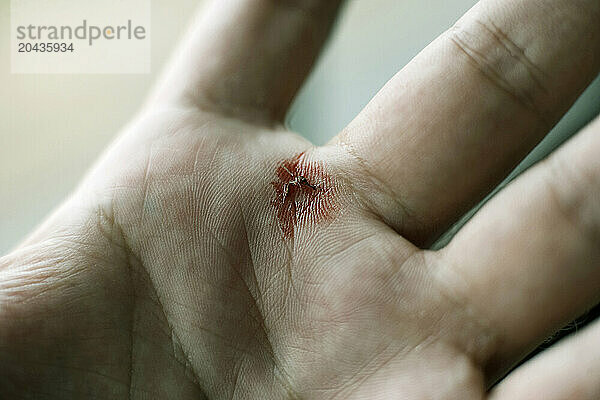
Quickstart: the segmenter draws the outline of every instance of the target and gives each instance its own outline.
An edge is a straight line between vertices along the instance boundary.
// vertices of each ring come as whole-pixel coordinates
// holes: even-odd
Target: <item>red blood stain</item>
[[[275,196],[272,203],[276,210],[280,228],[285,239],[293,239],[295,232],[299,226],[304,226],[309,223],[319,223],[332,217],[335,210],[335,192],[333,182],[330,176],[326,174],[322,164],[318,162],[308,162],[305,157],[305,153],[300,153],[292,158],[281,162],[276,171],[277,180],[272,182],[275,192]]]

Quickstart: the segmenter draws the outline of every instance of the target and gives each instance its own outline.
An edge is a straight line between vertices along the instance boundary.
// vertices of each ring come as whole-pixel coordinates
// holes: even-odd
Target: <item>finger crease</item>
[[[479,50],[476,42],[482,40],[480,35],[476,35],[456,24],[448,33],[448,39],[457,49],[465,55],[476,70],[496,87],[504,92],[518,104],[533,113],[546,129],[550,129],[553,125],[548,114],[537,101],[536,91],[547,93],[549,92],[541,82],[543,73],[525,54],[525,50],[514,43],[508,36],[492,23],[476,22],[486,34],[484,40],[491,40],[497,44],[493,49],[502,51],[501,57],[495,56],[492,60],[492,52]],[[511,79],[508,74],[500,64],[506,62],[508,58],[516,60],[514,67],[521,66],[525,70],[528,82],[524,85]]]

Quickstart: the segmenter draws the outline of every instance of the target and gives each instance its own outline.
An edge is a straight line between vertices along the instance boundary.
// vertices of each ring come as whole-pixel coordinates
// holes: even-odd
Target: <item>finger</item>
[[[251,118],[282,120],[292,99],[308,73],[328,33],[342,0],[213,0],[200,14],[193,30],[183,44],[157,93],[158,100],[168,99],[192,103],[200,107]]]
[[[356,172],[371,177],[385,195],[383,199],[371,199],[384,219],[405,236],[419,244],[427,244],[492,189],[551,128],[600,70],[600,2],[593,0],[482,0],[453,27],[430,45],[390,81],[352,123],[335,139],[353,156]]]
[[[534,399],[557,400],[597,400],[600,396],[600,377],[597,373],[600,369],[600,319],[584,330],[567,338],[551,348],[545,351],[513,372],[492,391],[489,400],[523,400]]]
[[[438,252],[441,262],[440,271],[449,283],[455,280],[467,298],[479,311],[479,315],[488,316],[491,330],[497,333],[499,340],[497,347],[487,362],[487,368],[492,377],[497,377],[546,337],[600,301],[600,156],[600,118],[561,149],[516,180],[486,205],[458,234],[447,247]]]

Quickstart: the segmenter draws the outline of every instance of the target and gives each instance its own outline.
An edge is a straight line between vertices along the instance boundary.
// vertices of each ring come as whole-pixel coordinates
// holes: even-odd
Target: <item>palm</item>
[[[0,360],[9,367],[1,391],[53,398],[96,396],[100,398],[316,398],[483,399],[486,387],[550,330],[574,315],[595,296],[594,291],[549,318],[538,317],[527,330],[518,325],[528,309],[505,319],[501,310],[523,303],[526,297],[514,292],[507,301],[500,290],[482,301],[481,292],[498,283],[492,270],[486,275],[478,271],[479,265],[496,267],[496,251],[475,239],[480,235],[518,252],[518,244],[505,243],[503,232],[486,235],[486,227],[498,219],[493,206],[443,252],[422,251],[417,246],[431,241],[512,164],[529,146],[509,147],[502,161],[484,163],[492,172],[463,180],[456,174],[479,155],[438,158],[439,166],[428,167],[420,154],[411,154],[410,147],[420,140],[391,138],[388,144],[368,140],[371,122],[381,106],[372,106],[331,144],[318,148],[264,117],[278,113],[268,101],[262,107],[217,108],[202,101],[172,103],[181,89],[174,83],[159,90],[159,96],[94,169],[71,201],[16,254],[5,259],[6,315],[18,315],[20,322],[7,325],[0,333],[12,346],[0,349]],[[295,181],[282,192],[277,171],[283,164]],[[529,111],[520,108],[523,121],[517,129],[530,130]],[[406,146],[400,158],[385,153],[385,147]],[[390,95],[380,94],[382,106],[399,107]],[[177,82],[186,65],[176,65],[170,82]],[[208,93],[216,88],[191,74]],[[421,178],[434,170],[439,174],[424,185]],[[495,86],[488,96],[505,100]],[[282,92],[279,101],[289,102],[290,92]],[[285,164],[299,158],[297,171]],[[433,145],[434,151],[456,141]],[[389,114],[390,126],[401,121]],[[58,237],[67,247],[55,246]],[[46,254],[41,260],[29,254]],[[477,140],[471,146],[486,146]]]
[[[122,146],[136,145],[138,155],[112,178],[92,190],[95,198],[106,198],[95,211],[98,226],[111,245],[109,255],[77,277],[68,277],[60,284],[78,286],[77,281],[91,281],[97,284],[57,298],[61,304],[78,304],[67,315],[68,326],[60,324],[49,348],[64,350],[65,343],[77,349],[74,361],[55,366],[57,375],[67,374],[95,390],[118,394],[173,393],[174,388],[195,399],[202,390],[208,397],[258,397],[313,396],[349,398],[351,394],[370,394],[379,380],[401,372],[409,379],[419,378],[425,369],[453,369],[450,387],[447,372],[428,379],[436,380],[435,393],[464,393],[466,384],[473,393],[482,391],[479,373],[470,363],[471,354],[458,347],[465,332],[457,327],[476,324],[466,315],[446,315],[456,304],[424,264],[424,256],[365,209],[350,179],[332,168],[341,212],[322,225],[297,224],[293,238],[284,235],[274,213],[274,190],[269,183],[277,178],[268,172],[282,159],[307,150],[306,163],[323,161],[331,168],[326,149],[313,149],[299,136],[254,127],[250,124],[192,111],[188,112],[191,122],[182,124],[181,112],[141,122],[140,127],[154,126],[155,131],[145,133],[146,138]],[[164,135],[163,126],[177,126],[171,135]],[[485,335],[479,326],[473,326],[473,334]],[[425,396],[431,389],[423,389],[412,395]],[[44,365],[60,355],[49,353]],[[398,383],[388,389],[390,394],[398,392]],[[115,358],[116,363],[107,363],[106,357]],[[104,174],[111,168],[99,167]]]
[[[455,312],[464,304],[442,288],[425,263],[425,256],[367,211],[352,180],[335,168],[335,156],[326,149],[314,149],[300,137],[202,114],[188,126],[181,126],[169,138],[157,131],[157,140],[149,140],[141,159],[133,168],[133,192],[126,188],[115,200],[114,214],[130,216],[118,221],[125,238],[156,285],[156,294],[172,333],[181,345],[200,386],[212,397],[239,395],[248,398],[293,396],[349,398],[352,393],[372,394],[379,380],[402,372],[410,379],[418,378],[424,369],[450,370],[435,378],[434,393],[481,393],[483,387],[465,340],[475,335],[482,344],[489,340],[482,326],[468,314]],[[296,225],[293,237],[286,236],[276,216],[272,181],[278,180],[274,172],[280,161],[306,150],[305,164],[327,164],[332,181],[340,211],[330,220]],[[316,213],[314,201],[298,206]],[[418,398],[432,394],[430,388],[412,394]],[[398,393],[399,383],[389,388],[389,394]]]

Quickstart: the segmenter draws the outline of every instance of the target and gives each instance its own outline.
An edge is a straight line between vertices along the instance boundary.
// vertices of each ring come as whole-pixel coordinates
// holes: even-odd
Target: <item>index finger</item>
[[[239,117],[270,121],[282,121],[290,103],[309,72],[327,37],[336,15],[343,0],[211,0],[199,14],[193,29],[183,43],[157,91],[160,100],[181,102]]]

